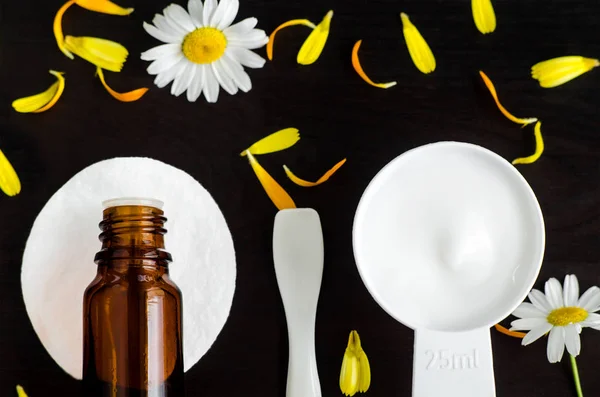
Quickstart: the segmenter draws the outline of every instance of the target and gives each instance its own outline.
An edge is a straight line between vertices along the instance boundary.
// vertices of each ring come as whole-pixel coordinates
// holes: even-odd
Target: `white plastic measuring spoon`
[[[542,263],[545,241],[543,217],[535,195],[525,180],[513,166],[495,153],[476,145],[454,142],[441,142],[416,148],[401,155],[384,167],[370,183],[360,201],[354,222],[353,241],[356,263],[363,282],[378,304],[398,321],[415,330],[413,370],[413,397],[495,397],[492,353],[489,328],[509,315],[524,299],[536,280]]]
[[[315,344],[315,332],[316,312],[322,277],[324,261],[323,239],[320,220],[316,211],[307,208],[283,210],[276,215],[273,236],[273,253],[276,276],[285,311],[288,331],[289,347],[289,355],[286,397],[322,397],[316,361]]]

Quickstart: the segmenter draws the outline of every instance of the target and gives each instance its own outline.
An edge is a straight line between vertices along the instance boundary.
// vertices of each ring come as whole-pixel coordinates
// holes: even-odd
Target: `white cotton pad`
[[[98,223],[102,220],[103,201],[123,197],[143,197],[162,201],[167,222],[166,247],[174,259],[169,268],[172,278],[181,289],[183,296],[184,365],[187,372],[206,353],[216,339],[227,319],[235,290],[236,266],[233,240],[223,215],[208,191],[187,173],[159,161],[146,158],[114,158],[91,165],[74,176],[51,197],[34,222],[24,253],[21,277],[23,297],[30,320],[43,345],[55,361],[68,373],[76,379],[82,378],[82,304],[84,290],[95,276],[97,267],[93,261],[95,254],[100,248]]]

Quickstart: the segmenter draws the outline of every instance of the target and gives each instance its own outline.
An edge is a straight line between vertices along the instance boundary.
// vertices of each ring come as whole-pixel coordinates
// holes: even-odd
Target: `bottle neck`
[[[102,243],[102,247],[95,257],[95,262],[99,265],[113,265],[123,266],[123,263],[128,263],[132,266],[154,264],[166,267],[172,260],[171,255],[165,250],[164,237],[166,230],[164,226],[166,219],[162,210],[154,207],[141,205],[123,205],[119,206],[106,208],[103,212],[103,219],[99,225],[101,232],[99,239]]]

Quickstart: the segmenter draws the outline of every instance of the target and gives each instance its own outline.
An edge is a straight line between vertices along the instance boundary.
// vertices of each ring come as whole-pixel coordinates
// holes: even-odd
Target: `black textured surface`
[[[477,75],[480,68],[495,82],[503,103],[518,115],[541,118],[547,151],[536,164],[518,167],[537,194],[546,219],[548,249],[537,288],[549,277],[577,273],[582,289],[600,283],[598,272],[600,213],[598,113],[600,73],[596,70],[562,87],[546,91],[529,77],[529,67],[540,60],[563,55],[600,56],[596,16],[600,10],[598,0],[524,1],[495,0],[499,28],[491,35],[483,36],[475,29],[468,0],[332,0],[278,1],[242,0],[238,19],[256,15],[260,28],[270,32],[281,22],[298,17],[319,21],[329,8],[335,10],[330,38],[318,63],[304,68],[295,64],[295,54],[309,31],[303,26],[282,30],[275,47],[275,61],[251,72],[253,91],[231,97],[222,91],[217,104],[191,103],[154,87],[139,103],[121,104],[109,96],[94,76],[94,67],[81,60],[70,61],[57,50],[52,33],[52,19],[62,0],[2,0],[0,19],[0,146],[22,177],[23,191],[17,198],[0,197],[0,396],[13,396],[15,383],[23,384],[31,396],[77,396],[80,384],[61,371],[42,347],[28,320],[21,294],[19,270],[25,242],[34,219],[50,196],[74,174],[98,160],[119,156],[149,156],[188,171],[210,191],[222,209],[233,233],[238,259],[238,282],[231,315],[215,345],[186,376],[188,396],[285,396],[287,356],[286,327],[271,260],[271,231],[275,210],[239,152],[259,138],[284,127],[299,127],[303,138],[293,149],[261,158],[261,163],[281,182],[300,206],[314,207],[321,214],[326,245],[326,263],[318,312],[316,345],[323,396],[341,395],[337,380],[349,330],[358,329],[372,366],[371,396],[410,396],[412,364],[412,331],[391,319],[372,299],[361,282],[352,256],[351,229],[354,212],[362,191],[378,170],[392,158],[416,146],[442,140],[456,140],[479,144],[510,160],[533,152],[532,128],[521,129],[501,116]],[[546,360],[544,339],[525,349],[514,339],[492,332],[498,396],[556,397],[575,396],[568,360],[551,366]],[[106,75],[112,87],[122,91],[153,84],[137,54],[158,44],[140,26],[169,3],[165,0],[131,0],[120,4],[137,8],[131,17],[104,16],[73,7],[63,20],[66,33],[110,38],[126,45],[131,54],[123,73]],[[53,81],[47,69],[66,71],[67,87],[62,99],[51,111],[37,115],[21,115],[10,109],[11,100],[43,90]],[[405,48],[399,16],[401,10],[409,14],[434,51],[439,66],[431,76],[422,75],[414,67]],[[596,364],[600,357],[600,333],[585,329],[579,362],[585,395],[600,396]],[[294,186],[286,179],[281,164],[287,164],[301,176],[315,178],[344,156],[349,161],[328,184],[311,190]],[[361,57],[364,69],[376,81],[398,80],[398,86],[386,91],[367,86],[353,71],[350,61],[351,46],[362,38]]]

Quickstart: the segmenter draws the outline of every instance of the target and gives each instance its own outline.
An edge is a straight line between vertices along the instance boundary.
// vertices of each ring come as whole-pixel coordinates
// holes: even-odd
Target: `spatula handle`
[[[286,397],[322,397],[316,361],[315,344],[315,326],[317,305],[321,283],[324,259],[323,242],[320,220],[317,212],[311,209],[294,209],[281,211],[276,215],[273,239],[273,252],[276,276],[286,315],[289,344],[289,358]]]

